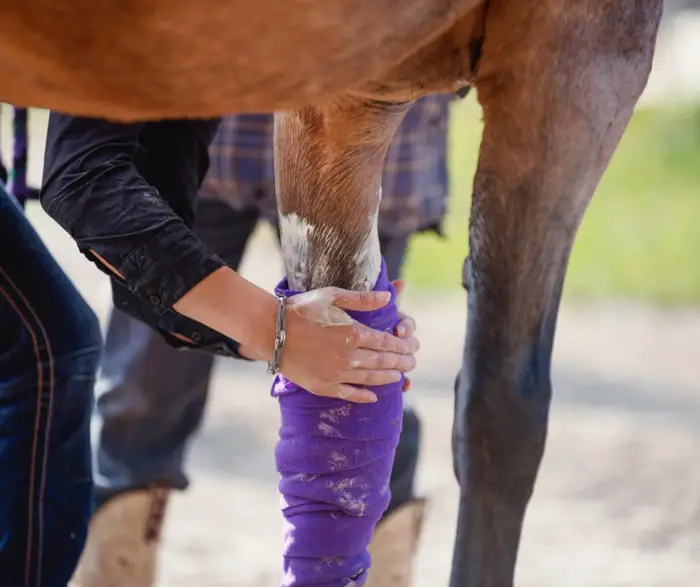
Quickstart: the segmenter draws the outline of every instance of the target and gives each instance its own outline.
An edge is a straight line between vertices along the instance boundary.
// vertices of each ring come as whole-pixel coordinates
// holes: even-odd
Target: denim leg
[[[148,327],[114,308],[110,319],[97,388],[97,401],[94,422],[96,437],[96,507],[100,507],[109,498],[123,491],[161,485],[183,490],[189,483],[184,471],[184,459],[188,441],[200,426],[206,403],[213,361],[212,355],[192,350],[178,351],[167,345],[160,336]],[[256,212],[237,212],[225,203],[214,200],[199,200],[194,232],[235,270],[240,263],[247,243],[257,223],[258,217]]]
[[[90,425],[94,380],[102,342],[96,316],[52,257],[17,205],[4,190],[0,188],[0,587],[65,587],[74,569],[85,541],[92,500]]]
[[[406,402],[406,397],[404,397],[404,403],[403,426],[397,449],[390,480],[391,500],[388,508],[384,515],[385,518],[398,507],[414,499],[414,485],[420,446],[420,421],[416,413]],[[389,280],[395,280],[400,277],[408,245],[409,235],[401,237],[391,238],[380,237],[380,246],[387,265]]]

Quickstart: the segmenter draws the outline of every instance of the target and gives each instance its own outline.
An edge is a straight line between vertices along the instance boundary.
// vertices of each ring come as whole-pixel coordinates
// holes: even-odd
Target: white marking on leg
[[[294,213],[279,215],[282,251],[289,284],[292,289],[301,289],[300,286],[309,275],[308,260],[308,249],[309,235],[313,233],[314,227]]]
[[[347,245],[341,235],[331,227],[311,225],[308,221],[294,213],[279,215],[282,248],[289,286],[293,289],[302,290],[305,283],[326,281],[331,272],[333,262],[342,256],[337,253]],[[381,254],[378,233],[378,216],[376,212],[369,216],[368,230],[360,248],[353,257],[354,267],[350,268],[352,272],[351,288],[355,290],[371,290],[374,286],[381,270]],[[313,234],[318,242],[323,243],[323,250],[314,251],[314,267],[309,267],[309,237]]]
[[[356,267],[355,280],[355,289],[366,290],[371,290],[375,286],[381,270],[381,253],[378,232],[378,213],[376,212],[370,215],[370,229],[360,249],[356,254],[354,258]]]

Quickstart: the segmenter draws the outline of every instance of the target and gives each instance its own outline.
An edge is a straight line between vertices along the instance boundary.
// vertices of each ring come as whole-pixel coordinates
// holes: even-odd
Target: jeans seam
[[[52,355],[52,359],[54,363],[63,364],[64,362],[68,362],[98,353],[102,353],[102,345],[88,345],[70,352],[60,354],[57,357]],[[89,375],[90,378],[93,375]]]
[[[39,450],[39,436],[42,412],[41,404],[44,385],[44,367],[41,359],[37,331],[39,331],[44,340],[49,371],[49,400],[47,406],[39,490],[37,497],[38,511],[37,521],[38,525],[38,532],[36,585],[41,586],[41,579],[43,552],[43,506],[45,489],[48,448],[53,408],[54,394],[54,364],[50,341],[42,323],[32,306],[19,288],[0,266],[0,274],[23,303],[36,324],[36,330],[32,326],[29,319],[20,309],[5,288],[0,283],[0,292],[15,311],[29,332],[31,337],[37,362],[37,402],[32,449],[30,478],[28,496],[29,505],[28,518],[25,576],[25,587],[29,587],[29,581],[31,576],[32,548],[34,517],[34,497],[36,481],[36,466]]]

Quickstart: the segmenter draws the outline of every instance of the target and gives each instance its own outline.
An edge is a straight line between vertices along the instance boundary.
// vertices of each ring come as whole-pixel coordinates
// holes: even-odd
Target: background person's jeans
[[[102,344],[97,318],[52,257],[15,202],[0,186],[0,587],[66,587],[84,545],[92,503],[90,431],[94,379]]]
[[[100,507],[107,499],[123,491],[162,485],[184,490],[188,482],[183,470],[184,453],[189,440],[200,425],[206,404],[214,357],[197,351],[178,351],[173,349],[148,327],[114,308],[110,319],[97,388],[97,407],[95,421],[97,433],[96,458],[96,507]],[[260,218],[257,212],[238,212],[222,201],[199,200],[194,232],[233,269],[238,268],[249,240]],[[391,479],[392,501],[387,512],[412,499],[419,444],[419,419],[408,406],[404,412],[403,433],[398,447]],[[381,241],[382,251],[386,260],[390,279],[396,279],[400,272],[408,241],[407,237]]]

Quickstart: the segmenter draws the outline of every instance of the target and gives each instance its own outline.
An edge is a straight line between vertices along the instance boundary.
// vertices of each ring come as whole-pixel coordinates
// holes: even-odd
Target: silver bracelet
[[[273,354],[272,360],[268,362],[267,372],[271,375],[275,375],[279,373],[281,360],[286,338],[286,298],[282,293],[275,293],[278,302],[276,316],[276,327]]]

